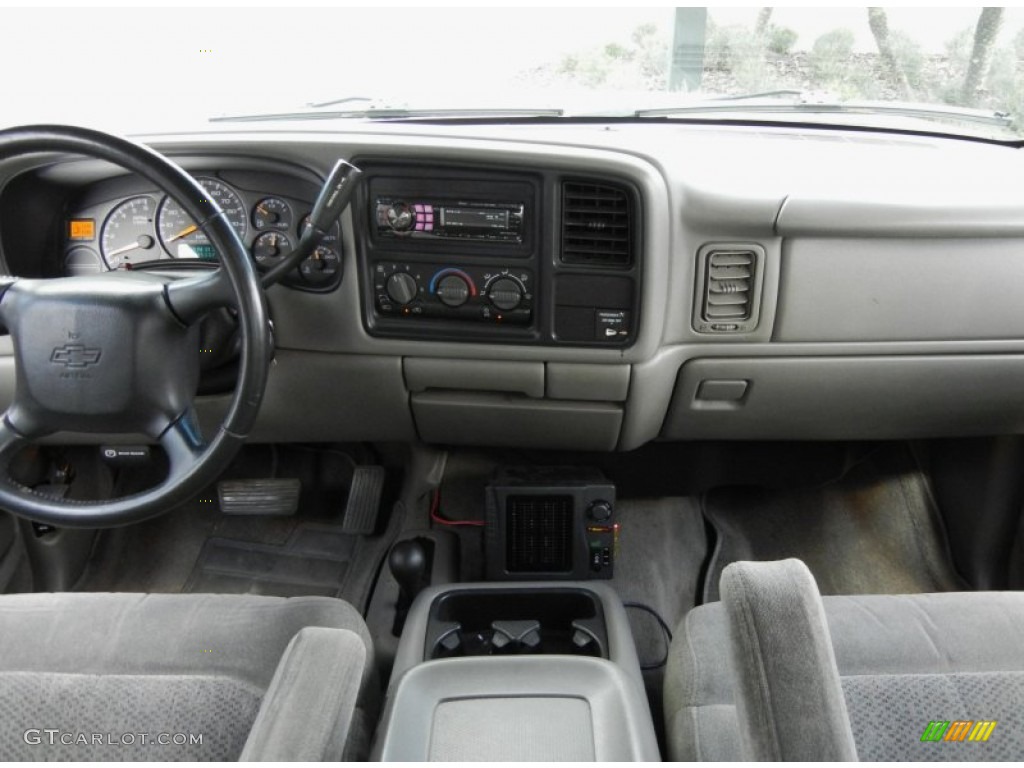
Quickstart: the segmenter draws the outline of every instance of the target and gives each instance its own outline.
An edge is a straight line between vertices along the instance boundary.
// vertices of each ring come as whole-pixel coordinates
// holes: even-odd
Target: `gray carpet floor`
[[[651,499],[629,499],[620,501],[616,508],[617,519],[621,526],[618,555],[611,585],[625,603],[640,603],[656,611],[673,631],[685,612],[695,604],[698,596],[700,572],[707,550],[706,532],[698,503],[691,497]],[[641,664],[653,664],[665,657],[667,647],[664,632],[656,620],[646,612],[633,608],[627,608]]]
[[[310,594],[341,597],[363,609],[381,560],[389,544],[387,536],[365,537],[340,533],[340,519],[223,515],[212,505],[196,501],[172,512],[141,524],[102,532],[87,570],[75,586],[75,591],[188,592],[219,592],[286,596]]]
[[[718,582],[725,565],[736,560],[768,560],[796,557],[804,561],[813,573],[823,594],[890,594],[946,591],[964,588],[951,566],[944,532],[925,479],[904,446],[887,446],[861,460],[838,479],[815,487],[779,490],[751,487],[719,488],[706,493],[703,503],[705,516],[719,537],[709,568],[702,601],[718,600]]]

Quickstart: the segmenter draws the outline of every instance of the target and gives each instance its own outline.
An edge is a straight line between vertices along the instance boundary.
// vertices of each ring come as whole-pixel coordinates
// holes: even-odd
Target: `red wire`
[[[439,514],[440,502],[440,488],[434,490],[430,511],[430,517],[432,521],[441,525],[450,526],[468,526],[481,527],[485,525],[485,522],[481,520],[468,520],[462,521],[450,520],[443,517]]]

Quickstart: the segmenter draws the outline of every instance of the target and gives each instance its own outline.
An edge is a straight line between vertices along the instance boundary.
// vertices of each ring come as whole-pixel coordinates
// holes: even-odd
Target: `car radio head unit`
[[[518,243],[523,242],[525,205],[521,202],[497,202],[474,200],[406,200],[389,197],[377,197],[374,205],[377,234],[383,237],[444,239],[461,239]]]

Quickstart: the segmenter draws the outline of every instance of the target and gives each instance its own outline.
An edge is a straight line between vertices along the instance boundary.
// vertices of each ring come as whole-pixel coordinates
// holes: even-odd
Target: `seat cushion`
[[[260,713],[264,697],[274,680],[274,701],[314,700],[320,688],[335,690],[354,675],[356,689],[368,690],[372,672],[372,643],[361,617],[349,604],[326,597],[285,598],[228,595],[31,594],[0,597],[0,759],[179,760],[235,760],[240,756],[259,713],[262,722],[282,708],[268,701],[269,713]],[[321,637],[305,630],[306,641],[288,648],[307,627],[331,629]],[[322,657],[330,661],[319,675],[309,673]],[[274,678],[287,648],[291,664]],[[260,729],[264,743],[273,729],[269,722]],[[331,733],[322,741],[334,749]],[[354,663],[341,664],[339,653]]]
[[[902,596],[823,597],[822,602],[857,753],[860,760],[1019,760],[1024,746],[1024,593],[944,593]],[[734,698],[733,666],[729,653],[729,620],[723,603],[714,603],[689,611],[678,629],[666,671],[665,704],[669,752],[673,760],[745,760]],[[986,742],[920,740],[931,722],[949,723],[947,734],[959,722],[998,722]]]

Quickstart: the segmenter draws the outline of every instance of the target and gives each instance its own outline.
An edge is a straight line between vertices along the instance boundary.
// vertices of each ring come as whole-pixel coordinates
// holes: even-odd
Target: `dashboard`
[[[255,441],[391,441],[605,451],[633,449],[653,440],[872,439],[978,435],[1024,431],[1024,315],[1018,310],[1024,285],[1024,195],[1017,187],[1019,149],[939,137],[788,127],[657,125],[520,126],[364,124],[310,132],[273,124],[254,130],[227,129],[140,138],[188,169],[219,202],[258,265],[270,266],[296,242],[324,174],[340,156],[363,168],[365,183],[321,250],[268,294],[277,349]],[[211,269],[217,261],[202,232],[173,201],[101,162],[36,157],[17,167],[0,163],[0,249],[11,274],[38,277],[74,276],[107,269]],[[9,344],[0,346],[0,402],[14,391]],[[200,401],[202,417],[213,423],[228,400],[213,390]]]

